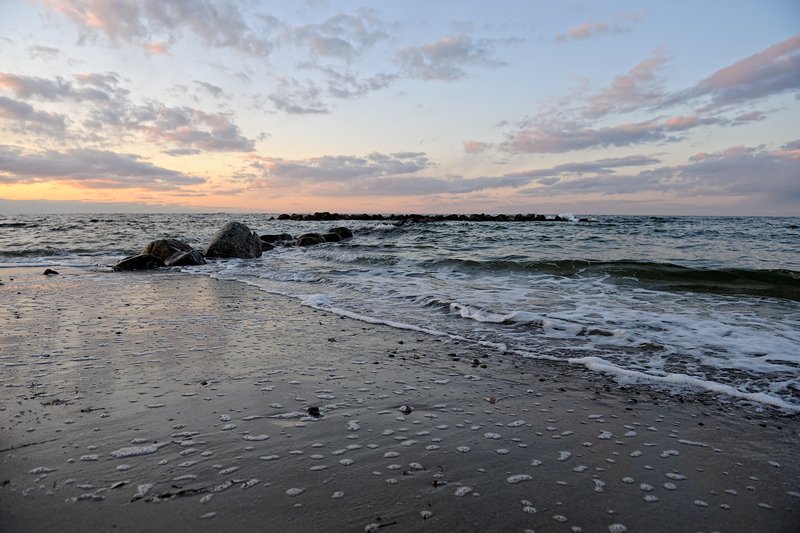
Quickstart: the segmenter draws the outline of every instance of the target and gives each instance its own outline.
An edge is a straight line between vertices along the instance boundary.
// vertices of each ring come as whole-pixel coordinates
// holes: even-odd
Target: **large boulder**
[[[188,251],[177,252],[165,260],[166,265],[170,267],[175,266],[194,266],[207,264],[202,254],[198,251],[193,249]]]
[[[249,229],[246,225],[236,222],[229,222],[222,227],[214,236],[204,252],[205,257],[230,258],[256,258],[262,256],[262,242],[258,235]]]
[[[178,239],[169,239],[161,239],[150,242],[143,250],[141,254],[151,254],[160,258],[165,262],[172,256],[180,252],[187,252],[192,250],[192,247]]]
[[[343,239],[342,238],[339,234],[335,233],[325,233],[327,234],[322,235],[326,242],[339,242]]]
[[[160,257],[150,254],[139,254],[139,255],[128,257],[117,263],[112,270],[119,271],[149,270],[167,266]]]

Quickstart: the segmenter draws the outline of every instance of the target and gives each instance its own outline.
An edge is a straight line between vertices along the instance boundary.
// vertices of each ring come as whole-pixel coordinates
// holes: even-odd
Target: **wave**
[[[548,261],[520,261],[505,259],[486,261],[455,259],[431,261],[430,266],[470,271],[538,273],[566,277],[608,277],[617,282],[641,282],[645,288],[661,290],[703,292],[719,294],[773,297],[800,301],[800,272],[784,269],[706,269],[686,267],[669,263],[643,262],[622,260],[618,261],[568,260]]]

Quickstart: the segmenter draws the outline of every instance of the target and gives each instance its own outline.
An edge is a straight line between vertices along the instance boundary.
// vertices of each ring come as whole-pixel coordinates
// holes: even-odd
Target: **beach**
[[[0,530],[5,531],[516,531],[796,531],[800,525],[800,425],[798,418],[762,405],[715,401],[706,394],[675,395],[643,386],[623,386],[600,373],[567,364],[509,356],[473,343],[365,322],[301,306],[296,301],[235,282],[176,272],[117,273],[71,267],[46,277],[40,268],[3,268],[0,304]]]

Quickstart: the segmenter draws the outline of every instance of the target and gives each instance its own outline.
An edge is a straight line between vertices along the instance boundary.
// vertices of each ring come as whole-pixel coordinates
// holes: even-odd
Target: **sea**
[[[290,297],[302,305],[369,322],[480,345],[505,357],[544,359],[609,375],[625,386],[653,386],[678,394],[710,393],[714,401],[775,408],[790,413],[800,412],[800,217],[708,217],[616,216],[562,215],[566,222],[444,222],[395,224],[391,221],[279,221],[274,214],[205,214],[0,215],[0,284],[6,268],[24,266],[47,268],[74,267],[90,272],[107,271],[122,258],[139,253],[148,242],[160,238],[178,238],[201,250],[224,223],[238,220],[260,234],[323,232],[337,225],[352,229],[353,239],[303,248],[279,246],[256,259],[211,260],[207,265],[181,268],[185,275],[201,275],[243,283],[267,292]]]

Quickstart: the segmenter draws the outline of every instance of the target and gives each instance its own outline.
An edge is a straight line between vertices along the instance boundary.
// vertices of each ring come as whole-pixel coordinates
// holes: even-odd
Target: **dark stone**
[[[345,227],[335,227],[330,229],[329,228],[329,233],[334,233],[340,235],[341,239],[345,239],[352,238],[353,234],[351,230]]]
[[[272,244],[262,241],[261,242],[261,248],[262,252],[269,251],[275,248],[276,247]]]
[[[134,256],[127,257],[116,264],[112,270],[119,271],[147,270],[166,267],[166,265],[162,259],[152,254],[142,254]]]
[[[307,409],[308,414],[313,417],[320,417],[321,415],[319,407],[313,406],[312,406]]]
[[[57,275],[60,273],[56,271],[48,268],[44,270],[43,275],[49,276],[50,275]]]
[[[229,222],[222,227],[214,236],[204,252],[205,257],[232,258],[243,258],[247,259],[260,257],[262,253],[261,240],[258,235],[253,232],[244,224],[237,222]]]
[[[276,218],[279,220],[288,220],[292,217],[290,215],[286,214],[281,214]]]
[[[181,252],[177,252],[168,258],[165,262],[166,265],[170,267],[175,266],[189,266],[202,265],[206,264],[205,259],[200,251],[194,250],[189,251]]]
[[[151,254],[160,258],[165,262],[172,256],[180,252],[187,252],[193,249],[192,247],[182,241],[175,239],[160,239],[151,242],[143,249],[142,254]]]
[[[295,241],[298,246],[309,246],[321,244],[325,242],[324,238],[321,234],[315,233],[308,233],[297,237]]]
[[[284,233],[279,234],[273,234],[261,235],[260,238],[262,241],[267,243],[272,244],[280,242],[293,241],[294,239],[290,234]]]
[[[327,233],[323,235],[325,242],[339,242],[343,239],[342,238],[339,234],[335,233]]]

